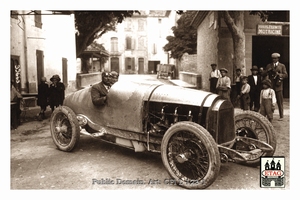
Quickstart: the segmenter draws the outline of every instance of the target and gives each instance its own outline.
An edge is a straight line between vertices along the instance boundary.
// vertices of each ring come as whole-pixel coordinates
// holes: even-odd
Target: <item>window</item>
[[[144,50],[145,48],[145,37],[139,37],[138,40],[138,50]]]
[[[130,37],[126,37],[126,49],[132,49],[132,38]]]
[[[125,31],[131,31],[132,27],[132,22],[129,18],[128,21],[126,23]]]
[[[155,54],[157,53],[157,47],[155,43],[153,43],[153,46],[152,53]]]
[[[138,20],[138,31],[144,31],[144,20]]]
[[[41,15],[42,17],[41,12],[42,11],[36,10],[35,13],[34,17],[35,15],[35,20],[34,18],[35,22],[35,26],[39,28],[42,28],[42,22]]]
[[[112,37],[111,40],[111,51],[114,52],[118,52],[118,38],[116,37]]]

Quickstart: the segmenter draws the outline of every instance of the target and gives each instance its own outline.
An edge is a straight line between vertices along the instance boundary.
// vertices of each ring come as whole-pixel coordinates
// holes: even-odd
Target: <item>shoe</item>
[[[283,118],[279,118],[278,121],[283,121]]]

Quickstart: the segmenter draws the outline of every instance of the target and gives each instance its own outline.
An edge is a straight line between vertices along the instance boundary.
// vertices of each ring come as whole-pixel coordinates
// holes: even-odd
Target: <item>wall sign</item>
[[[264,25],[260,24],[262,25],[259,24],[257,27],[257,35],[282,35],[282,25],[274,25],[268,24]]]

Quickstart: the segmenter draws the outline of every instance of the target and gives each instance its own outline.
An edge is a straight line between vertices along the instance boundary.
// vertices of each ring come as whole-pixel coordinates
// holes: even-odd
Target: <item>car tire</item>
[[[246,137],[254,138],[267,143],[268,144],[273,147],[273,151],[269,152],[265,152],[258,156],[256,157],[258,158],[248,159],[245,163],[241,163],[251,166],[258,166],[260,163],[260,157],[263,156],[273,156],[274,153],[276,149],[276,134],[275,130],[273,126],[268,119],[259,113],[257,112],[251,111],[247,110],[249,111],[239,111],[235,113],[235,129],[237,136],[238,134],[238,130],[243,130],[243,128],[246,132]],[[236,145],[232,148],[238,151],[238,149]]]
[[[51,116],[50,122],[50,126],[51,134],[54,144],[56,145],[59,150],[68,152],[73,150],[76,146],[79,140],[80,136],[80,130],[78,121],[74,112],[69,107],[65,106],[59,106],[59,107],[55,109]]]
[[[221,163],[219,151],[216,142],[207,130],[198,124],[191,122],[185,121],[183,122],[179,122],[170,127],[163,136],[161,148],[161,155],[163,163],[169,174],[173,178],[170,180],[176,181],[176,184],[185,188],[192,189],[202,189],[206,188],[214,182],[219,173]]]

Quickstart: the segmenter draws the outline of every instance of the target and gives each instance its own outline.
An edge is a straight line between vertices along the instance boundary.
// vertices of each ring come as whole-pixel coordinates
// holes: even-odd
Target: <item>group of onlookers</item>
[[[64,84],[59,80],[61,80],[59,76],[60,75],[53,75],[50,79],[51,83],[48,83],[46,77],[42,77],[38,86],[37,103],[38,106],[40,106],[40,111],[38,115],[38,119],[40,120],[45,119],[45,113],[47,106],[50,106],[52,113],[56,107],[63,104],[64,99],[65,95],[65,88]],[[13,108],[11,115],[12,117],[11,122],[13,127],[16,128],[20,123],[20,118],[22,103],[24,106],[24,102],[22,94],[15,88],[14,83],[15,82],[11,81],[11,104]],[[12,118],[16,118],[15,120]]]
[[[278,53],[274,53],[271,55],[272,59],[272,63],[268,64],[265,69],[261,67],[261,69],[254,65],[251,69],[251,75],[247,76],[243,76],[240,68],[236,69],[236,75],[234,79],[236,97],[232,101],[231,94],[231,79],[227,76],[228,70],[225,68],[217,69],[217,64],[211,64],[212,70],[210,77],[210,91],[217,94],[230,101],[235,105],[239,106],[243,110],[252,110],[260,113],[265,116],[271,121],[272,121],[276,103],[277,103],[280,117],[278,121],[283,121],[283,79],[287,78],[288,76],[285,65],[279,62],[280,54]]]

